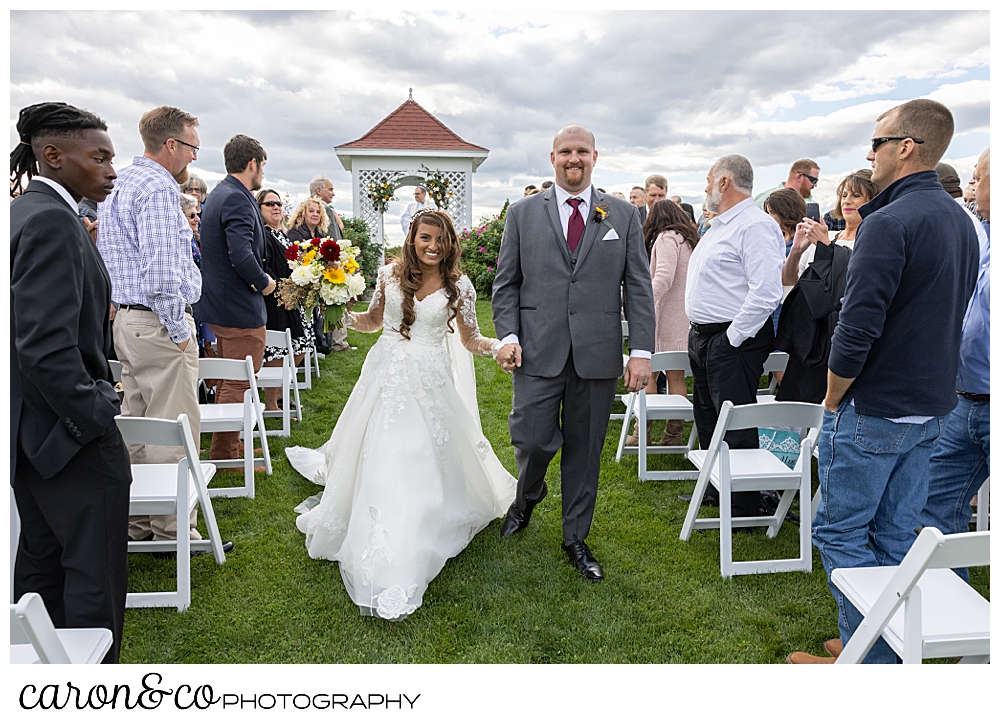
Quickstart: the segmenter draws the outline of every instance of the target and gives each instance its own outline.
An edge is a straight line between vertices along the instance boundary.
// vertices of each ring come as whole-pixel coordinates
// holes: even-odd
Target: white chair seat
[[[111,631],[107,629],[96,628],[92,629],[56,629],[56,633],[72,664],[99,664],[111,646],[113,638]],[[41,660],[32,644],[12,644],[10,648],[10,664],[41,664]]]
[[[177,464],[141,464],[131,466],[133,481],[130,490],[130,514],[139,514],[139,509],[144,514],[158,514],[169,515],[175,513],[177,489]],[[192,510],[198,502],[198,492],[193,476],[189,476],[190,483],[188,494],[189,501],[188,510]],[[210,482],[216,471],[216,465],[209,463],[200,464],[206,484]],[[151,512],[156,508],[158,512]],[[137,511],[132,511],[133,506]]]
[[[233,420],[242,420],[244,415],[244,403],[223,403],[221,404],[214,404],[200,405],[201,419],[201,433],[231,431],[231,424]],[[220,425],[217,430],[213,425]]]
[[[990,603],[949,568],[925,570],[917,585],[921,586],[922,606],[923,658],[937,658],[968,655],[989,655],[990,627]],[[831,577],[833,582],[860,611],[866,612],[870,610],[898,570],[898,566],[835,569]],[[904,648],[904,610],[901,606],[892,616],[881,634],[895,651],[902,652]]]
[[[653,418],[653,413],[681,413],[693,411],[693,404],[685,395],[663,394],[646,394],[646,400],[647,418],[658,419],[662,418]]]
[[[801,473],[789,468],[770,451],[757,449],[729,450],[733,491],[765,490],[775,488],[771,483],[772,479],[793,480],[801,478]],[[703,467],[708,451],[699,449],[688,453],[687,457],[699,470]],[[710,476],[710,480],[717,488],[719,485],[719,460],[717,455]]]
[[[266,367],[262,366],[259,372],[255,373],[260,386],[281,386],[283,379],[283,371],[281,367]],[[264,384],[265,382],[271,384]]]

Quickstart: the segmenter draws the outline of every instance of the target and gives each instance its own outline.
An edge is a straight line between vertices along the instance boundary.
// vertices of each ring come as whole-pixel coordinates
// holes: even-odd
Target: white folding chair
[[[112,360],[108,360],[111,369],[114,382],[121,382],[122,376],[123,364],[118,360]]]
[[[693,425],[687,444],[676,446],[648,445],[646,437],[646,422],[652,420],[666,420],[677,419],[690,421],[694,420],[693,405],[687,395],[659,394],[649,394],[643,389],[636,393],[631,393],[625,396],[626,411],[620,436],[616,458],[619,463],[624,454],[638,454],[639,480],[676,480],[693,479],[697,477],[697,471],[648,471],[647,456],[651,454],[686,454],[692,450],[697,440],[697,430]],[[660,372],[680,370],[685,372],[686,377],[691,375],[690,360],[687,351],[653,353],[651,360],[651,368],[653,378]],[[639,446],[626,446],[626,439],[633,419],[638,420]]]
[[[313,347],[307,347],[304,353],[303,361],[301,366],[296,366],[293,381],[298,385],[298,389],[305,390],[312,390],[313,362],[315,351]]]
[[[831,575],[832,582],[865,617],[837,659],[836,664],[860,663],[880,635],[906,664],[921,664],[923,659],[961,657],[960,663],[990,663],[990,603],[951,569],[973,566],[985,566],[990,564],[989,531],[943,535],[937,528],[929,527],[923,529],[899,566],[835,569]]]
[[[155,552],[170,551],[176,553],[176,591],[127,593],[126,607],[176,607],[181,613],[190,606],[190,554],[192,550],[212,551],[218,565],[226,561],[207,485],[217,469],[211,462],[200,462],[187,415],[181,413],[176,421],[152,418],[116,416],[115,420],[126,443],[165,446],[182,446],[186,456],[175,464],[132,464],[129,515],[177,515],[179,539],[166,541],[129,541],[128,552]],[[186,523],[192,511],[199,503],[209,536],[208,540],[191,541]]]
[[[104,628],[93,628],[55,629],[40,595],[34,592],[24,594],[16,604],[10,603],[10,664],[99,664],[113,643],[113,633]]]
[[[708,450],[691,450],[687,456],[700,472],[680,536],[686,542],[694,529],[720,529],[720,570],[723,577],[756,573],[812,570],[810,501],[811,495],[811,453],[820,432],[823,410],[821,405],[798,402],[778,402],[735,406],[728,400],[723,405]],[[767,526],[767,537],[776,538],[796,492],[799,494],[801,513],[799,556],[793,559],[735,562],[732,558],[732,528]],[[783,426],[811,430],[800,442],[800,453],[794,468],[790,468],[770,451],[758,449],[731,450],[723,437],[730,430]],[[783,491],[774,515],[733,518],[731,508],[731,493],[763,490]],[[703,519],[696,516],[709,483],[719,489],[720,517]]]
[[[628,339],[629,335],[628,321],[622,320],[621,324],[622,330],[623,343]],[[625,418],[625,414],[612,412],[609,418],[611,420],[620,420]],[[615,402],[625,403],[625,396],[615,393]],[[624,354],[623,355],[623,374],[628,362],[629,356]]]
[[[977,496],[977,508],[972,518],[975,522],[977,531],[989,531],[990,491],[990,479],[988,476],[979,489]]]
[[[777,376],[774,375],[775,372],[782,372],[786,369],[789,357],[789,353],[778,351],[772,351],[764,362],[763,371],[764,375],[772,374],[768,387],[757,390],[757,402],[773,402],[778,384]]]
[[[245,497],[254,498],[254,465],[263,464],[268,475],[273,474],[264,422],[264,412],[258,393],[252,358],[248,355],[244,360],[217,358],[199,358],[199,374],[202,379],[215,379],[247,382],[250,386],[244,395],[244,403],[220,403],[200,405],[202,433],[226,432],[241,432],[244,442],[244,458],[211,460],[219,468],[244,468],[244,486],[209,489],[209,495],[216,497]],[[262,457],[254,457],[254,433],[257,429],[261,441]]]
[[[258,388],[280,388],[282,396],[282,410],[264,411],[264,417],[281,417],[283,427],[279,430],[268,430],[266,434],[290,437],[290,421],[293,414],[297,421],[302,421],[302,412],[290,328],[283,331],[266,330],[266,345],[284,350],[281,367],[262,367],[256,374]]]

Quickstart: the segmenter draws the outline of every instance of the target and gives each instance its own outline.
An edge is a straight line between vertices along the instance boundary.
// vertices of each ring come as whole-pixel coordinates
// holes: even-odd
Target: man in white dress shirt
[[[768,215],[756,207],[752,198],[753,170],[747,158],[733,154],[719,159],[708,172],[706,210],[717,215],[690,257],[685,294],[686,313],[691,322],[688,344],[693,378],[693,398],[695,422],[702,447],[708,447],[724,400],[736,405],[754,403],[764,363],[773,348],[774,332],[770,318],[782,297],[781,269],[784,263],[784,240],[778,224]],[[750,492],[732,494],[732,515],[742,517],[759,515],[760,493]],[[752,430],[730,431],[725,438],[731,449],[758,448],[757,431]],[[718,504],[717,493],[711,488],[705,503]]]
[[[414,191],[414,197],[415,201],[408,204],[401,218],[401,224],[404,235],[408,234],[411,221],[416,212],[425,208],[435,209],[433,202],[427,200],[427,194],[426,189],[422,186],[418,186]]]

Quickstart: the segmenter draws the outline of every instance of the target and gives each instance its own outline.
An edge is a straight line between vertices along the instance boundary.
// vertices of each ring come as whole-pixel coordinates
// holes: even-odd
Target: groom
[[[545,475],[551,458],[562,447],[561,474],[564,551],[588,580],[603,580],[603,571],[586,544],[594,512],[602,452],[617,381],[622,374],[621,310],[623,302],[629,327],[631,355],[624,372],[625,387],[631,392],[644,388],[650,376],[650,354],[654,344],[655,319],[650,275],[638,211],[628,202],[595,190],[590,182],[597,155],[593,133],[574,123],[557,132],[550,156],[557,184],[543,192],[518,200],[507,211],[493,292],[493,314],[497,334],[505,344],[496,357],[506,371],[514,371],[512,411],[508,423],[519,472],[516,496],[499,531],[504,538],[526,528],[533,509],[546,495]]]

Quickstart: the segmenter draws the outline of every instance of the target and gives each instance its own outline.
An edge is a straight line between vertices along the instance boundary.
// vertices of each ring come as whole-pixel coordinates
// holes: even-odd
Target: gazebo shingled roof
[[[401,149],[482,152],[489,152],[486,148],[466,142],[416,102],[408,99],[365,134],[357,140],[337,146],[337,152],[349,149]]]

